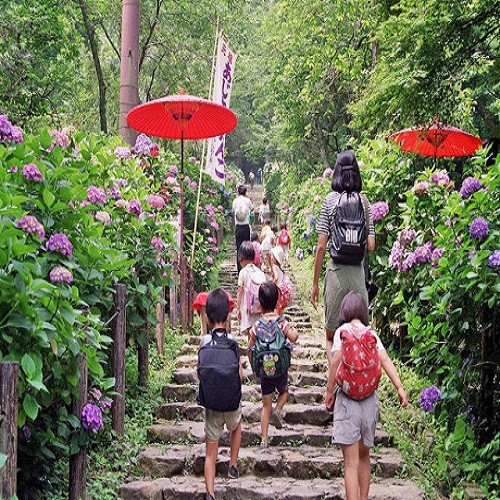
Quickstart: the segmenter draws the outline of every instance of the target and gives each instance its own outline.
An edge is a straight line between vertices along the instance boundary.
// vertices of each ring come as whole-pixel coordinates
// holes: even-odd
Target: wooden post
[[[112,371],[115,382],[114,390],[116,393],[113,397],[113,403],[111,411],[112,417],[112,427],[118,436],[124,436],[125,396],[125,361],[126,339],[126,285],[122,284],[117,284],[114,299],[114,314],[115,316],[113,323]]]
[[[173,252],[172,259],[172,280],[174,284],[169,290],[170,316],[170,324],[171,328],[176,328],[178,320],[177,306],[178,302],[177,299],[178,289],[178,285],[177,287],[179,273],[178,262],[178,257],[176,252]]]
[[[70,456],[69,485],[70,490],[69,495],[70,500],[86,500],[86,448],[82,447],[76,454]],[[85,355],[79,353],[77,360],[80,376],[77,388],[80,398],[73,397],[72,406],[72,413],[80,420],[82,415],[82,411],[87,402],[88,384],[88,369]]]
[[[0,470],[0,498],[10,499],[16,494],[17,484],[17,442],[18,396],[19,364],[16,362],[1,362],[0,368],[0,453],[7,455],[7,460],[4,466]]]
[[[189,276],[188,300],[187,308],[188,306],[188,324],[191,328],[194,322],[194,312],[192,308],[192,305],[194,301],[195,290],[194,287],[194,272],[193,268],[188,268]]]
[[[180,311],[181,327],[184,333],[186,332],[188,325],[188,293],[187,295],[188,288],[187,284],[188,278],[187,270],[186,261],[184,254],[180,252],[180,296],[179,300],[180,304]]]
[[[149,379],[149,323],[147,319],[148,311],[144,309],[140,309],[139,313],[142,317],[144,321],[143,326],[145,330],[145,341],[143,346],[138,343],[138,385],[141,387],[147,387]]]
[[[157,322],[155,330],[155,341],[158,353],[162,356],[164,355],[165,337],[165,285],[162,288],[160,300],[156,303],[156,316]]]

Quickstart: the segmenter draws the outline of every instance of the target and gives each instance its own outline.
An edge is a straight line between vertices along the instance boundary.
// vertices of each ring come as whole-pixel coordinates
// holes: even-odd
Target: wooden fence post
[[[188,268],[189,278],[188,283],[189,281],[188,294],[188,302],[187,306],[188,310],[188,324],[191,328],[194,322],[194,312],[192,308],[192,305],[194,301],[195,290],[194,287],[194,271],[192,268]]]
[[[86,455],[87,451],[85,447],[81,447],[76,454],[70,456],[69,485],[70,490],[69,495],[70,500],[86,500]],[[82,411],[87,402],[88,386],[88,370],[85,354],[79,354],[77,360],[80,373],[80,376],[77,388],[80,398],[73,397],[72,406],[72,413],[81,421]]]
[[[155,330],[155,341],[158,353],[162,356],[164,355],[165,339],[165,286],[162,286],[161,296],[159,300],[156,305],[156,316],[157,322]]]
[[[0,452],[8,457],[4,466],[0,470],[0,498],[10,499],[16,494],[17,484],[17,442],[18,396],[19,364],[16,362],[1,362],[0,368]]]
[[[188,325],[188,282],[188,275],[186,261],[184,254],[181,251],[180,256],[180,309],[181,327],[184,333],[187,329]]]
[[[145,340],[144,345],[137,344],[138,352],[138,385],[141,387],[147,387],[149,379],[149,323],[147,319],[148,314],[147,310],[142,309],[138,312],[142,317],[144,321],[143,326],[145,329]]]
[[[118,436],[124,436],[125,394],[125,361],[126,339],[126,286],[123,284],[117,284],[114,299],[114,313],[115,317],[113,323],[113,336],[112,359],[112,370],[115,381],[114,391],[117,393],[113,396],[113,402],[111,410],[112,418],[112,427]]]

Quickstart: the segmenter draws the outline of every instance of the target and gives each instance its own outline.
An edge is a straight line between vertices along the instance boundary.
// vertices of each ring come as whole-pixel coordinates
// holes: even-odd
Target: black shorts
[[[275,390],[281,395],[288,390],[288,371],[284,374],[276,378],[266,378],[262,377],[260,380],[261,388],[262,395],[268,395],[273,394]]]

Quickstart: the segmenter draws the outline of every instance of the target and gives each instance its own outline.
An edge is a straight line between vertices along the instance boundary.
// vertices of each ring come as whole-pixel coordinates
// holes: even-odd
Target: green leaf
[[[30,354],[26,353],[22,358],[21,361],[21,365],[28,379],[33,379],[35,375],[36,371],[36,366],[34,361]]]
[[[45,205],[49,208],[52,206],[55,200],[55,196],[46,188],[43,192],[42,195]]]
[[[4,467],[7,461],[8,457],[9,456],[2,453],[0,453],[0,469]]]
[[[23,402],[23,408],[26,414],[30,419],[34,420],[36,419],[38,414],[39,406],[35,398],[30,394],[26,394],[26,395]]]

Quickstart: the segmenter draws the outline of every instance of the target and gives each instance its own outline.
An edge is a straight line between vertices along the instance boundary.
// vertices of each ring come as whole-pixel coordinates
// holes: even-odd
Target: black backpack
[[[284,318],[279,317],[275,320],[267,320],[263,318],[258,321],[255,326],[256,334],[255,344],[251,349],[252,353],[251,360],[252,368],[257,377],[262,378],[276,378],[285,374],[290,366],[291,362],[291,358],[290,345],[279,324]]]
[[[199,387],[198,402],[202,407],[222,412],[234,411],[238,409],[241,401],[241,380],[239,371],[240,357],[240,351],[238,343],[233,339],[228,338],[226,331],[220,337],[213,329],[211,341],[200,348],[198,355],[198,369]]]
[[[365,252],[367,240],[367,214],[365,214],[364,203],[359,192],[342,192],[336,210],[330,246],[330,255],[335,263],[354,265],[358,265],[362,262]]]

